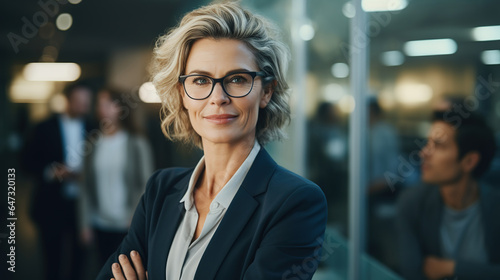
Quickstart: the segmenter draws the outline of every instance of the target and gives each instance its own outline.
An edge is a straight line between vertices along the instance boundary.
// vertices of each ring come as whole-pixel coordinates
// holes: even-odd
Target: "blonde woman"
[[[233,3],[209,5],[188,13],[177,27],[159,40],[155,49],[153,81],[162,99],[163,109],[163,131],[168,138],[193,143],[203,149],[204,155],[195,168],[177,168],[160,170],[151,177],[137,209],[129,232],[115,253],[110,257],[100,273],[97,279],[146,279],[147,275],[152,279],[311,279],[317,267],[326,223],[327,208],[325,198],[320,188],[313,183],[277,165],[262,146],[269,141],[283,138],[282,128],[290,118],[285,74],[289,57],[288,48],[277,39],[277,31],[269,22]]]

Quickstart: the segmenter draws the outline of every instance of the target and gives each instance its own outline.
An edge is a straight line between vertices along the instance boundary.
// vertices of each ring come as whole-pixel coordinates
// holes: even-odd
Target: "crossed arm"
[[[133,280],[147,280],[148,278],[147,271],[145,271],[140,255],[137,251],[134,250],[130,252],[130,256],[131,260],[124,254],[119,255],[118,260],[119,258],[119,263],[113,263],[111,267],[112,272],[113,276],[112,280],[126,280],[124,279]]]

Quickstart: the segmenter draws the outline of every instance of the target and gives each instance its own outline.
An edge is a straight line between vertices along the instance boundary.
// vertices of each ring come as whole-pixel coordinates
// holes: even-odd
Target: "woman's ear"
[[[260,102],[260,108],[265,108],[270,101],[273,93],[274,93],[274,89],[275,89],[277,85],[277,81],[275,80],[274,80],[270,82],[264,87],[264,92]]]

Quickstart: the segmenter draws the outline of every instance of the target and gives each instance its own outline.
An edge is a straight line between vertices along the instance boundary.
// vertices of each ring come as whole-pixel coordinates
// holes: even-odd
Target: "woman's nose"
[[[210,97],[210,102],[213,104],[219,105],[219,106],[230,102],[230,98],[229,97],[225,92],[221,84],[222,83],[219,83],[215,84],[213,91]]]

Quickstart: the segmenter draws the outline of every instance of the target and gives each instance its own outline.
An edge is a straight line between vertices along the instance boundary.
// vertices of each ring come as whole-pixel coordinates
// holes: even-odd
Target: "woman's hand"
[[[132,264],[124,253],[119,256],[119,263],[113,263],[111,268],[114,278],[111,280],[147,280],[148,278],[147,271],[145,271],[142,261],[138,252],[136,251],[131,251],[130,256],[131,256]]]

